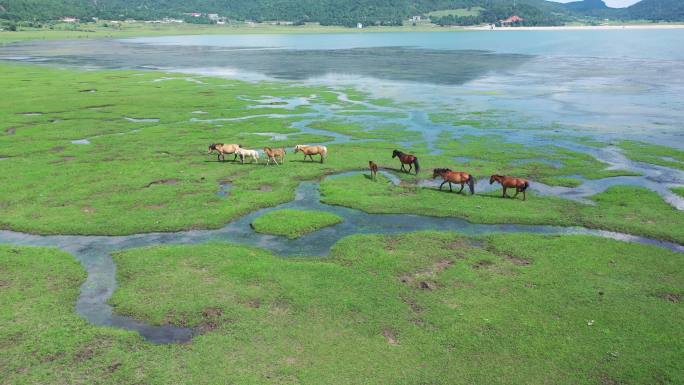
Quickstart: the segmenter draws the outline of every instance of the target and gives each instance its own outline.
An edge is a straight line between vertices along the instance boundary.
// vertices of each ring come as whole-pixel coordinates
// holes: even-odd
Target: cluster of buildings
[[[198,18],[201,17],[206,16],[210,21],[220,25],[226,24],[227,20],[227,18],[218,14],[213,13],[209,13],[205,14],[196,12],[191,12],[193,13],[186,13],[185,15]]]

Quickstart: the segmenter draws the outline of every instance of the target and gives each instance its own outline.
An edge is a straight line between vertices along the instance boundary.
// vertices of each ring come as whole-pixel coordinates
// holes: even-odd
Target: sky
[[[610,7],[626,7],[638,2],[640,0],[604,0],[605,3]],[[578,1],[576,0],[552,0],[550,1],[562,2],[560,3],[565,3],[573,1]]]

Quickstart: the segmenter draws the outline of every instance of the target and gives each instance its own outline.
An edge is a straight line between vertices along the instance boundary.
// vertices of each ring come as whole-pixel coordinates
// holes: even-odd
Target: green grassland
[[[684,170],[684,151],[665,146],[649,144],[641,142],[631,141],[623,141],[618,144],[624,151],[626,156],[636,161],[644,162],[682,170]]]
[[[47,40],[97,38],[120,38],[144,36],[193,35],[252,34],[278,34],[335,33],[400,32],[462,31],[462,28],[452,27],[445,28],[430,24],[421,23],[415,26],[410,25],[402,26],[368,26],[361,29],[338,26],[324,26],[314,23],[303,25],[277,25],[266,23],[245,24],[245,23],[220,25],[186,24],[155,24],[140,22],[113,24],[109,22],[99,22],[101,23],[57,24],[52,29],[46,28],[22,28],[18,31],[0,31],[0,44],[31,40]]]
[[[255,209],[272,206],[292,200],[298,183],[333,173],[366,168],[369,159],[389,170],[398,170],[398,162],[389,156],[399,140],[415,141],[403,150],[418,153],[423,171],[418,177],[400,173],[404,186],[398,188],[353,182],[349,194],[373,192],[377,200],[397,201],[392,210],[456,216],[483,223],[499,222],[573,225],[582,224],[681,242],[680,214],[650,192],[630,188],[618,189],[602,195],[604,209],[599,218],[588,220],[596,208],[555,198],[536,197],[528,203],[508,202],[509,208],[494,216],[478,214],[480,208],[464,212],[449,209],[437,214],[431,196],[403,199],[408,194],[424,194],[415,184],[437,166],[465,170],[482,179],[494,173],[520,176],[555,185],[574,186],[579,181],[567,175],[579,175],[589,179],[633,174],[623,170],[606,170],[607,165],[586,154],[555,146],[533,147],[507,142],[497,135],[455,137],[443,132],[435,144],[442,153],[433,156],[419,134],[399,124],[359,123],[358,116],[366,112],[372,117],[376,111],[361,104],[341,101],[336,93],[323,87],[264,82],[255,84],[232,80],[150,72],[118,71],[79,71],[36,66],[2,65],[4,97],[14,102],[0,106],[0,156],[3,168],[0,178],[0,228],[43,234],[92,234],[115,235],[157,231],[216,228]],[[354,141],[330,145],[326,163],[304,161],[300,154],[292,154],[292,146],[299,143],[324,142],[330,136],[303,132],[293,126],[318,104],[336,103],[342,112],[354,111],[354,121],[346,121],[343,116],[315,121],[308,126],[327,132],[349,135]],[[215,155],[206,155],[207,145],[214,142],[239,143],[248,148],[289,147],[288,162],[283,166],[266,166],[262,163],[217,162]],[[310,103],[293,109],[256,105],[255,101],[275,96],[286,98],[307,95]],[[329,187],[327,201],[375,211],[362,200],[332,195]],[[375,101],[359,91],[345,90],[350,100],[394,106],[386,100]],[[217,195],[222,183],[232,184],[229,196]],[[649,205],[628,210],[642,197]],[[159,121],[131,122],[125,118],[155,119]],[[486,195],[474,197],[470,202],[489,201]],[[283,117],[257,116],[276,112]],[[455,161],[454,157],[468,157],[468,162]],[[268,133],[288,135],[283,140]],[[72,144],[85,139],[91,144]],[[329,183],[348,183],[351,178]]]
[[[186,345],[156,345],[145,342],[136,333],[89,325],[73,312],[74,301],[84,277],[83,269],[68,255],[55,249],[0,246],[0,368],[4,382],[14,384],[52,383],[91,384],[237,383],[242,384],[416,384],[501,384],[524,383],[582,384],[622,383],[627,384],[677,383],[684,377],[681,297],[684,292],[684,274],[679,254],[662,249],[586,236],[492,235],[475,241],[452,233],[426,232],[398,236],[360,235],[344,239],[333,248],[330,258],[281,259],[261,249],[228,244],[156,247],[130,250],[115,254],[119,286],[111,301],[116,311],[156,323],[195,326],[204,332]]]
[[[567,226],[575,225],[642,235],[680,243],[684,243],[684,233],[681,227],[682,213],[664,202],[660,196],[643,188],[623,186],[615,187],[593,197],[597,205],[589,205],[555,197],[537,196],[530,192],[526,193],[528,200],[522,203],[520,194],[517,200],[501,198],[501,189],[475,195],[450,193],[447,188],[440,192],[437,188],[408,185],[393,186],[384,176],[378,176],[378,183],[369,183],[362,174],[324,180],[321,184],[322,201],[328,204],[357,208],[370,213],[409,213],[434,216],[459,217],[474,223],[492,223],[545,224]]]
[[[297,238],[325,227],[331,226],[342,222],[343,218],[337,215],[323,211],[307,210],[283,209],[281,210],[271,211],[256,218],[251,224],[254,230],[261,233],[286,236],[291,239]]]

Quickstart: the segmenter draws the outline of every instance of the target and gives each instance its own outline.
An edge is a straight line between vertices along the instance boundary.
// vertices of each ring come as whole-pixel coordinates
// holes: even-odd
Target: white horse
[[[252,159],[252,161],[256,161],[258,164],[259,155],[258,151],[241,148],[236,149],[236,154],[238,154],[241,158],[241,162],[244,163],[245,158],[248,157]]]

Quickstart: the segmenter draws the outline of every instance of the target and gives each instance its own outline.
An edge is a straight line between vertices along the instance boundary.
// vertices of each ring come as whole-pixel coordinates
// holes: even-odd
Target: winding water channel
[[[197,332],[192,329],[166,325],[156,326],[128,317],[115,314],[107,302],[116,288],[116,266],[111,256],[113,252],[127,249],[154,245],[203,243],[212,241],[231,242],[265,248],[280,256],[325,256],[335,242],[343,238],[355,234],[374,233],[385,234],[427,230],[455,231],[468,235],[525,232],[543,234],[586,234],[624,241],[653,245],[684,253],[684,246],[672,243],[626,234],[584,228],[535,225],[497,224],[493,225],[473,224],[461,219],[423,216],[404,214],[371,214],[345,207],[326,205],[320,201],[319,183],[307,181],[301,183],[296,190],[296,196],[293,201],[274,207],[256,211],[229,223],[217,230],[194,230],[171,233],[150,233],[125,236],[87,236],[65,235],[42,236],[10,231],[0,231],[0,243],[4,244],[55,247],[70,253],[83,265],[87,272],[87,277],[76,303],[76,310],[83,318],[96,325],[111,326],[135,331],[153,343],[176,343],[189,341]],[[323,229],[294,240],[283,237],[255,233],[249,225],[255,218],[269,211],[290,208],[328,211],[343,217],[344,221],[337,225]],[[382,171],[394,183],[400,183],[395,175]],[[332,178],[354,174],[354,171],[327,177]]]

